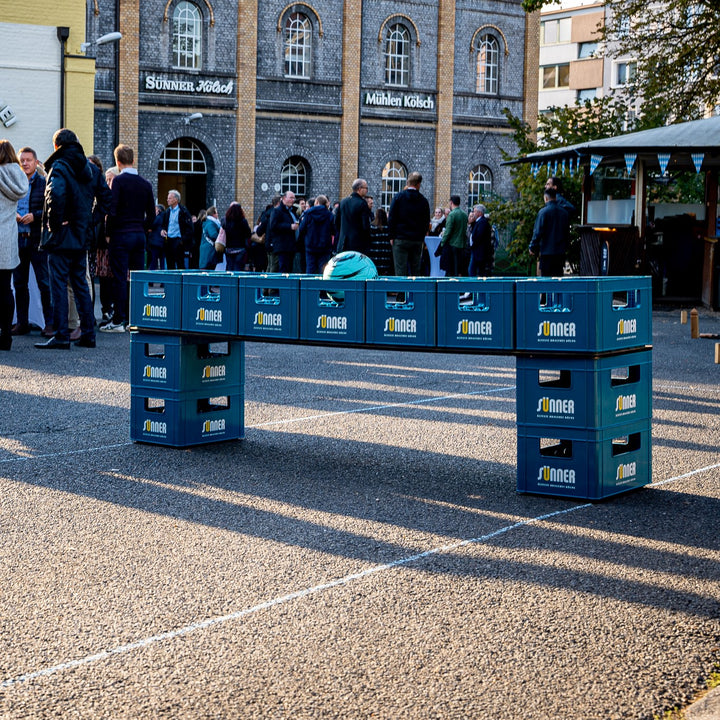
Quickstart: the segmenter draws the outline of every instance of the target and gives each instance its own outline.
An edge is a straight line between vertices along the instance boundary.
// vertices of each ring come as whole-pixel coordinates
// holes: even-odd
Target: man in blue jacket
[[[68,325],[68,283],[72,285],[81,323],[81,336],[74,344],[81,347],[95,348],[95,320],[92,300],[86,279],[87,253],[93,231],[93,205],[97,201],[99,211],[106,215],[110,207],[110,191],[99,169],[88,161],[75,133],[63,127],[52,136],[55,151],[44,164],[48,172],[43,213],[41,246],[49,253],[48,260],[53,306],[53,322],[56,333],[45,343],[36,343],[35,347],[41,349],[70,349]]]
[[[301,218],[298,238],[301,244],[304,244],[306,257],[306,272],[310,274],[321,274],[324,266],[328,261],[331,253],[335,218],[328,208],[329,200],[325,195],[319,195],[315,200],[314,205],[306,209]]]
[[[529,249],[530,254],[539,258],[540,275],[544,277],[558,277],[564,274],[565,259],[569,240],[569,219],[568,212],[557,202],[557,191],[549,186],[544,192],[545,206],[538,212]]]

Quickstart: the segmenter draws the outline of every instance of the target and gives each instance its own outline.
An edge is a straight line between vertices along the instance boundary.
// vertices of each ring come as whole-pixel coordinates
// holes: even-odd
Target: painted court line
[[[178,638],[208,628],[243,618],[259,612],[360,580],[384,571],[411,564],[432,556],[453,551],[469,545],[483,543],[519,528],[593,507],[593,503],[585,503],[507,525],[480,537],[465,540],[432,549],[348,575],[330,582],[320,584],[275,598],[227,615],[210,618],[136,641],[15,677],[0,682],[0,689],[12,687],[32,680],[54,675],[67,670],[88,665],[119,655],[146,648],[163,641]],[[656,487],[719,468],[720,462],[652,484],[647,487]]]

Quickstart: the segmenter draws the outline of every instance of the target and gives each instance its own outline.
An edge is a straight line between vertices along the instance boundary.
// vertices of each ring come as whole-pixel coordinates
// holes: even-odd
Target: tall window
[[[476,55],[476,93],[497,94],[498,90],[499,60],[499,45],[497,39],[493,36],[489,34],[484,34],[478,40]]]
[[[616,86],[626,85],[633,82],[635,80],[637,68],[637,63],[634,61],[625,61],[616,63]]]
[[[174,67],[184,69],[200,69],[202,52],[202,17],[199,9],[194,3],[182,1],[176,7],[173,14],[172,50]]]
[[[306,163],[301,157],[293,156],[284,162],[281,172],[281,194],[291,190],[296,196],[307,197],[308,181],[308,168]]]
[[[483,165],[478,165],[470,171],[468,187],[468,206],[471,208],[476,204],[480,203],[483,199],[489,197],[492,191],[492,174],[489,168]]]
[[[173,141],[165,147],[159,161],[158,172],[163,173],[194,174],[205,174],[207,170],[205,157],[200,147],[188,138],[182,138]]]
[[[388,28],[385,43],[385,81],[386,85],[405,87],[409,86],[410,72],[410,34],[407,28],[400,24],[394,24]]]
[[[287,19],[285,24],[284,45],[284,72],[286,77],[303,78],[309,78],[312,46],[312,28],[309,18],[301,13],[292,13]]]
[[[380,203],[383,209],[388,210],[395,194],[402,190],[405,186],[407,178],[407,170],[405,166],[398,161],[390,161],[383,168],[381,180],[381,194]]]

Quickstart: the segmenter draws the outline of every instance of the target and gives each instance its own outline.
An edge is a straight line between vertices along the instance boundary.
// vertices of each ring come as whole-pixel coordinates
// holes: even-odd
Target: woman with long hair
[[[247,256],[247,244],[252,233],[241,205],[237,202],[232,202],[227,211],[223,225],[225,238],[226,269],[230,271],[235,270],[244,270]]]
[[[17,202],[29,192],[28,180],[19,162],[15,149],[7,139],[0,139],[0,350],[10,350],[12,342],[11,329],[15,305],[11,282],[12,272],[20,263],[18,245]]]

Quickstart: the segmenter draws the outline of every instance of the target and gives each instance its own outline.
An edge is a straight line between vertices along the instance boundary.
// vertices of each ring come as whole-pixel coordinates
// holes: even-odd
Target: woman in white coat
[[[11,329],[15,305],[11,284],[12,270],[19,265],[17,215],[17,203],[28,191],[29,187],[27,178],[19,163],[16,153],[11,143],[5,139],[0,139],[0,350],[9,350],[12,342]]]

